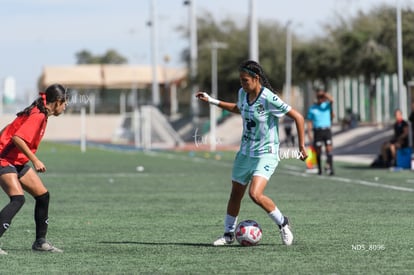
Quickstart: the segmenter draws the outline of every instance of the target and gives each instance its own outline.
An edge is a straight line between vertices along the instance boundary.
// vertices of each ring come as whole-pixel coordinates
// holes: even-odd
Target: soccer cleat
[[[0,255],[7,255],[8,253],[0,248]]]
[[[232,244],[234,241],[235,240],[234,233],[230,232],[225,232],[223,236],[219,238],[215,241],[213,242],[213,246],[223,246]]]
[[[49,242],[44,239],[45,238],[40,238],[34,242],[32,246],[32,250],[37,251],[44,252],[61,253],[64,251],[60,249],[55,247]]]
[[[281,225],[279,225],[280,232],[282,241],[283,244],[288,246],[293,244],[293,235],[290,229],[289,221],[287,217],[285,215],[284,219],[284,223]]]

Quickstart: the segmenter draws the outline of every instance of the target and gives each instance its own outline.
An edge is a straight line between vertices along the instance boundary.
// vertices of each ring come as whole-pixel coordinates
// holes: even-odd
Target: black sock
[[[0,238],[8,228],[10,225],[13,218],[21,208],[23,205],[25,201],[25,199],[24,195],[15,195],[17,196],[12,196],[11,195],[9,204],[6,205],[0,212]]]
[[[317,159],[318,172],[320,173],[322,171],[321,166],[321,158],[320,154],[317,154],[316,160]]]
[[[331,171],[333,171],[333,157],[332,153],[328,153],[327,156],[327,162],[329,165]]]
[[[34,217],[36,225],[36,239],[43,238],[45,238],[47,233],[48,225],[48,213],[49,201],[50,197],[49,192],[46,192],[45,194],[35,197],[36,202],[35,207],[34,213]]]

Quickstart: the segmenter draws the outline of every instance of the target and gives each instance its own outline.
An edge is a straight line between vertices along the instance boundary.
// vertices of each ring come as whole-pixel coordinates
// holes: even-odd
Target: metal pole
[[[120,95],[120,113],[121,115],[125,115],[126,111],[126,94],[123,90]]]
[[[285,96],[285,100],[288,105],[290,105],[291,101],[291,85],[292,63],[292,37],[291,26],[292,22],[290,20],[287,22],[286,29],[286,67],[285,78],[286,76],[285,83],[285,92],[286,92]]]
[[[249,53],[250,59],[258,62],[259,60],[259,49],[258,30],[258,26],[256,14],[256,6],[255,4],[256,0],[250,0],[249,3],[250,19],[250,23],[249,44]]]
[[[217,98],[218,94],[218,83],[217,78],[218,80],[217,71],[217,50],[221,48],[222,49],[223,49],[227,48],[227,44],[218,42],[214,40],[211,44],[211,54],[212,80],[211,84],[212,88],[212,96],[213,98]],[[215,106],[211,105],[210,106],[210,151],[214,152],[216,149],[217,140],[216,135],[216,124],[217,126],[216,111]]]
[[[382,113],[382,86],[381,79],[377,77],[376,84],[376,120],[378,128],[382,128],[383,124]]]
[[[384,118],[384,122],[387,123],[390,121],[390,93],[393,91],[390,91],[390,80],[388,75],[385,75],[384,78],[384,95],[383,106],[384,106],[383,110]]]
[[[86,152],[86,109],[84,105],[82,105],[80,115],[81,125],[80,142],[80,149],[82,153]]]
[[[365,100],[365,85],[363,84],[364,82],[362,77],[359,81],[359,113],[361,122],[366,120],[366,115]]]
[[[157,71],[158,57],[158,38],[157,29],[158,25],[157,18],[156,0],[151,0],[151,25],[150,23],[151,29],[151,46],[152,68],[152,102],[155,106],[159,106],[160,104],[160,99],[158,77]]]
[[[402,103],[401,100],[401,95],[403,91],[403,59],[402,38],[402,34],[401,13],[401,7],[399,1],[397,1],[396,18],[397,16],[397,51],[398,71],[398,97],[397,104],[396,108],[400,108]]]
[[[196,0],[184,0],[184,5],[189,5],[189,20],[190,42],[190,87],[191,91],[190,96],[191,111],[193,116],[193,124],[196,125],[198,124],[199,108],[198,102],[194,95],[198,91],[198,87],[196,83],[197,71],[198,46],[197,43],[197,26],[196,11],[195,7],[196,3]]]
[[[135,148],[139,148],[141,145],[141,137],[140,135],[142,131],[141,126],[141,119],[139,107],[138,98],[138,91],[135,85],[135,83],[132,87],[131,92],[133,99],[133,106],[132,123],[131,128],[133,131],[133,136],[134,144]]]
[[[89,114],[91,115],[95,115],[96,99],[96,93],[95,91],[91,91],[89,94],[89,99],[90,97],[89,104]]]

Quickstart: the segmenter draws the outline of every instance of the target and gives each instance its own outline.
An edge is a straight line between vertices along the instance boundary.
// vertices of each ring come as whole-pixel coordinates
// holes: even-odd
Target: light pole
[[[151,29],[151,47],[152,69],[152,104],[158,107],[160,104],[160,100],[159,87],[157,70],[158,60],[158,25],[156,3],[157,0],[151,0],[151,21],[149,25],[150,25]]]
[[[258,30],[258,26],[256,14],[256,0],[250,0],[249,3],[249,10],[250,16],[249,21],[250,25],[249,40],[249,53],[250,59],[259,62],[259,49]]]
[[[212,80],[211,84],[212,88],[212,96],[213,98],[217,98],[218,92],[218,83],[217,78],[218,80],[217,71],[217,50],[220,49],[226,49],[228,44],[220,42],[214,41],[212,41],[210,46],[211,50],[211,66],[212,70],[211,72],[212,76]],[[216,107],[211,104],[210,105],[210,151],[212,152],[216,151],[216,145],[217,141],[216,134],[216,126],[217,122],[216,115]]]
[[[196,0],[184,0],[183,4],[189,6],[189,19],[190,41],[190,87],[191,91],[190,95],[191,97],[190,101],[193,118],[193,123],[198,125],[198,119],[199,111],[198,102],[194,95],[198,91],[198,87],[196,83],[197,71],[198,45],[197,47],[197,25],[195,4]]]
[[[292,65],[292,33],[291,29],[292,21],[289,20],[286,25],[286,54],[285,83],[285,93],[286,91],[285,98],[285,102],[289,105],[290,105],[291,89],[291,85]]]
[[[403,60],[402,38],[402,33],[401,12],[401,7],[399,1],[397,1],[396,15],[397,23],[397,52],[398,74],[398,97],[397,104],[396,108],[400,108],[402,103],[403,103],[401,99],[403,91]]]

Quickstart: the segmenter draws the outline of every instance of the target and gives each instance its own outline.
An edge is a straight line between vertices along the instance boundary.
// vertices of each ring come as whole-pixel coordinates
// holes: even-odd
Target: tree
[[[323,83],[326,87],[329,81],[348,76],[355,77],[364,76],[365,82],[371,89],[371,97],[374,96],[375,87],[372,80],[383,74],[391,74],[397,72],[396,7],[382,4],[366,12],[360,12],[353,18],[344,18],[339,12],[336,17],[337,21],[325,24],[325,32],[322,36],[307,40],[300,39],[293,32],[293,67],[292,82],[296,85],[301,85],[309,81]],[[218,65],[219,97],[225,100],[235,99],[237,90],[239,86],[239,78],[237,67],[242,61],[248,58],[248,21],[226,19],[219,22],[215,20],[211,14],[207,13],[198,18],[198,41],[199,49],[197,82],[202,90],[211,91],[211,51],[208,45],[213,41],[224,42],[228,44],[228,50],[219,50],[218,59]],[[259,60],[275,89],[281,91],[285,80],[285,57],[286,31],[284,26],[275,21],[260,21],[259,26]],[[404,77],[405,82],[410,81],[414,76],[414,12],[409,8],[404,8],[402,14]],[[188,49],[183,52],[183,59],[189,62]]]
[[[109,49],[105,54],[101,55],[94,55],[90,52],[86,50],[83,50],[76,53],[77,64],[123,64],[128,63],[127,59],[112,49]]]
[[[219,97],[224,100],[229,100],[234,101],[237,97],[237,91],[240,87],[238,65],[249,57],[248,46],[248,36],[247,17],[245,22],[234,21],[229,18],[217,22],[210,13],[204,13],[198,20],[198,43],[199,47],[198,60],[198,72],[197,79],[200,89],[211,92],[211,50],[210,46],[212,41],[224,42],[228,45],[228,49],[220,49],[218,52],[218,75]],[[260,55],[259,60],[265,71],[269,80],[276,90],[281,91],[284,83],[285,75],[285,45],[286,31],[279,23],[268,21],[270,22],[259,22]],[[189,51],[187,49],[183,51],[182,57],[189,65]],[[186,35],[185,28],[178,29]]]
[[[321,82],[325,87],[330,79],[335,79],[339,77],[341,69],[340,55],[340,51],[337,43],[326,38],[317,38],[309,42],[300,44],[295,51],[293,61],[294,65],[293,67],[294,75],[296,75],[296,83],[300,83],[309,80],[313,82]]]

